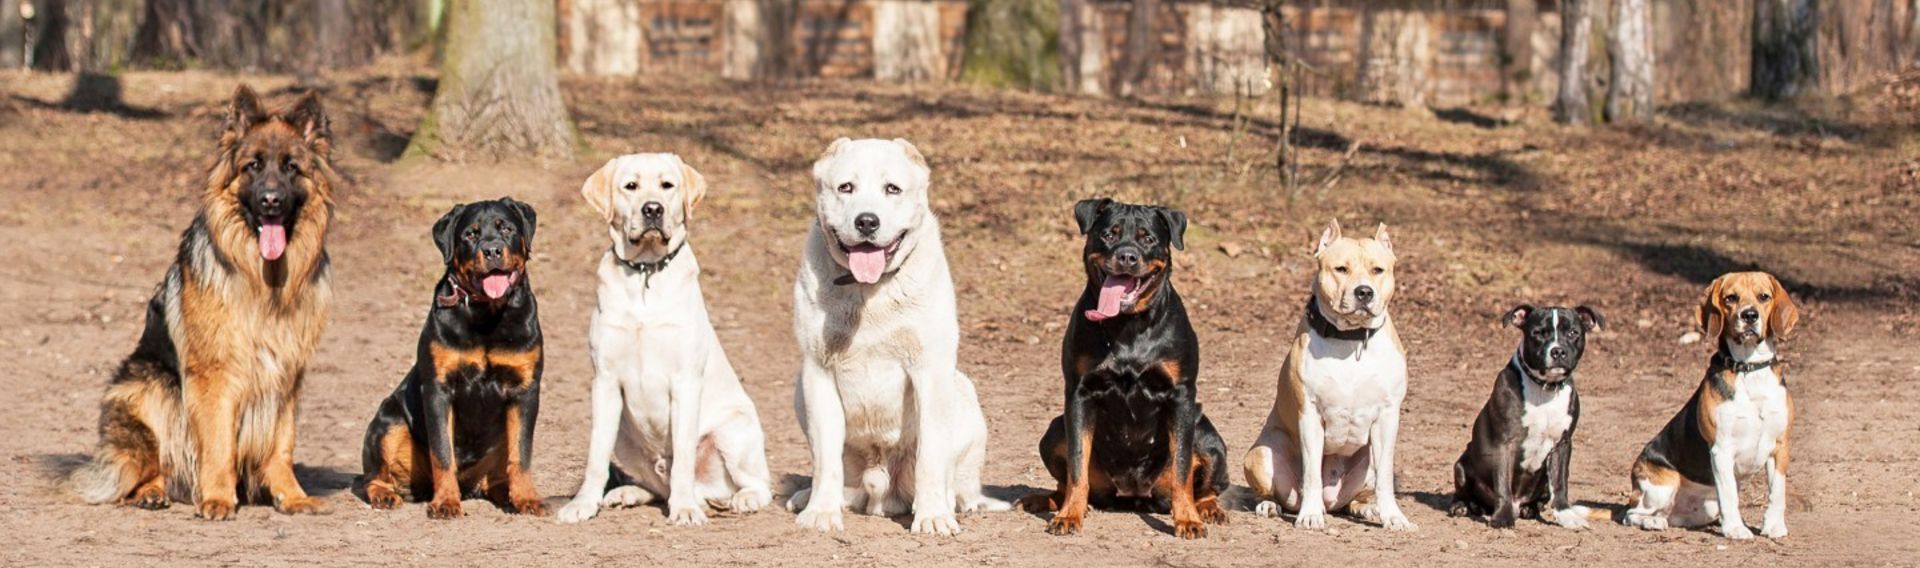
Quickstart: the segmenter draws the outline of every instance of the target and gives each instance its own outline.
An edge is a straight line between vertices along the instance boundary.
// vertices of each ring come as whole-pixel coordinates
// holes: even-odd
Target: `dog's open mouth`
[[[275,261],[281,258],[286,249],[288,240],[286,227],[283,217],[276,216],[272,217],[262,217],[257,230],[257,238],[260,256],[266,261]]]
[[[486,273],[480,279],[480,287],[484,295],[490,300],[496,301],[505,297],[520,278],[521,271],[517,270],[494,270]]]
[[[846,255],[848,267],[855,281],[864,284],[876,284],[885,272],[891,258],[898,250],[906,235],[904,231],[889,243],[883,245],[870,242],[851,245],[839,243],[841,250]],[[834,235],[837,243],[838,237]]]
[[[1124,310],[1138,302],[1142,294],[1160,273],[1156,272],[1141,276],[1118,274],[1109,272],[1101,286],[1096,307],[1085,312],[1085,317],[1091,321],[1098,322],[1120,315]]]

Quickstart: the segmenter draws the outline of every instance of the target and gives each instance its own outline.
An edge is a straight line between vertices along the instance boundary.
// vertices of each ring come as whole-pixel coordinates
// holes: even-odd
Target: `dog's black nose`
[[[862,213],[857,215],[854,221],[855,227],[862,235],[871,236],[879,229],[880,223],[878,216],[872,213]]]
[[[1754,308],[1750,307],[1743,310],[1739,313],[1739,317],[1743,320],[1750,322],[1757,321],[1759,318],[1759,312]]]
[[[481,247],[482,254],[489,260],[499,260],[504,255],[504,246],[493,244],[489,244]]]
[[[648,202],[642,205],[641,210],[642,218],[655,221],[660,220],[664,214],[664,206],[658,202]]]
[[[284,196],[281,192],[275,191],[269,191],[261,193],[258,199],[263,214],[271,215],[279,215],[282,211],[282,207],[285,202]]]
[[[1567,351],[1564,347],[1554,346],[1549,349],[1548,354],[1550,360],[1555,361],[1563,361],[1567,356]]]
[[[1374,297],[1374,289],[1369,286],[1363,285],[1355,288],[1353,292],[1355,299],[1361,303],[1369,303]]]
[[[1142,260],[1140,252],[1131,248],[1116,251],[1113,256],[1117,265],[1121,270],[1130,272],[1139,268]]]

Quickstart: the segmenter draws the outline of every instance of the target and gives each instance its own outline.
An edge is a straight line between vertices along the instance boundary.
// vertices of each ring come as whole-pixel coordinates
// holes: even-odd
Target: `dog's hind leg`
[[[156,386],[147,379],[118,382],[110,388],[102,404],[100,423],[100,444],[92,461],[74,472],[71,479],[75,490],[86,502],[97,504],[113,501],[144,509],[164,509],[172,504],[166,487],[168,475],[160,457],[158,437],[143,416],[157,411],[168,414],[164,404],[152,403],[148,394]],[[126,375],[134,365],[130,363],[122,367],[121,374]]]
[[[1008,511],[1013,507],[1009,502],[984,496],[980,472],[983,468],[986,455],[986,442],[984,435],[972,440],[966,444],[954,474],[953,490],[958,502],[959,511],[964,513]],[[984,419],[982,418],[980,431],[984,434]]]
[[[768,467],[765,455],[763,432],[757,418],[750,413],[740,413],[723,423],[710,435],[718,454],[717,458],[725,473],[724,482],[714,485],[730,490],[732,494],[712,496],[722,500],[713,504],[736,512],[749,513],[760,510],[772,500]]]
[[[1298,452],[1285,450],[1292,446],[1288,442],[1286,433],[1277,427],[1266,427],[1262,432],[1254,447],[1248,451],[1243,461],[1245,478],[1248,484],[1254,491],[1258,500],[1254,512],[1265,517],[1279,517],[1283,511],[1297,511],[1300,506],[1300,466]]]

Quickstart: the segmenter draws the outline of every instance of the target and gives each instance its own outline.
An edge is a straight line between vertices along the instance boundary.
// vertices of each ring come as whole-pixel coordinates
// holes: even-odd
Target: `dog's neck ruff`
[[[1516,350],[1511,360],[1511,365],[1537,387],[1550,391],[1559,389],[1570,382],[1571,376],[1571,371],[1569,371],[1569,379],[1558,382],[1549,382],[1543,379],[1540,374],[1525,365],[1520,352]]]
[[[1324,338],[1351,341],[1368,341],[1379,329],[1364,327],[1349,330],[1341,329],[1323,315],[1318,306],[1317,298],[1310,298],[1306,308],[1307,319],[1310,327],[1314,332]]]
[[[673,260],[686,244],[684,241],[658,260],[653,262],[633,262],[622,258],[610,246],[610,251],[619,263],[643,276],[643,288],[650,288],[650,280],[651,276],[665,270],[669,262]]]
[[[1716,363],[1721,366],[1732,370],[1739,374],[1744,374],[1770,368],[1775,364],[1776,358],[1769,358],[1761,361],[1747,362],[1736,360],[1725,348],[1715,352],[1714,358]]]

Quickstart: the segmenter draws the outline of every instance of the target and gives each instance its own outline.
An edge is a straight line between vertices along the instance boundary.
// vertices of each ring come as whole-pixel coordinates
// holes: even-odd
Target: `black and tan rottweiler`
[[[380,407],[368,428],[363,448],[364,473],[357,482],[359,493],[376,509],[396,508],[405,494],[416,500],[430,497],[427,516],[438,519],[460,517],[462,496],[482,496],[515,513],[544,516],[547,512],[530,476],[533,437],[538,411],[543,342],[527,268],[536,222],[533,208],[507,197],[497,200],[456,206],[435,224],[432,235],[446,265],[420,338],[415,367]]]
[[[198,517],[215,520],[231,519],[241,498],[267,497],[280,513],[325,512],[324,503],[307,495],[293,473],[296,403],[306,370],[325,327],[331,295],[329,260],[324,245],[333,212],[332,192],[339,181],[332,168],[330,127],[317,97],[310,93],[288,108],[268,112],[253,90],[241,85],[226,108],[225,123],[204,189],[199,192],[200,210],[182,236],[174,261],[148,303],[145,326],[134,352],[118,367],[101,403],[98,448],[90,463],[73,473],[73,488],[89,503],[114,502],[147,509],[167,508],[175,499],[194,500]]]
[[[1021,504],[1029,512],[1056,511],[1047,531],[1059,535],[1077,533],[1089,504],[1103,508],[1149,508],[1158,513],[1172,512],[1176,537],[1204,538],[1206,523],[1223,524],[1228,520],[1218,497],[1228,486],[1224,443],[1195,398],[1199,358],[1197,339],[1170,279],[1172,249],[1184,249],[1185,214],[1167,208],[1117,203],[1105,198],[1077,202],[1075,216],[1086,241],[1083,252],[1088,284],[1072,311],[1064,342],[1065,414],[1054,419],[1039,445],[1042,458],[1059,487],[1053,493],[1029,495]]]

